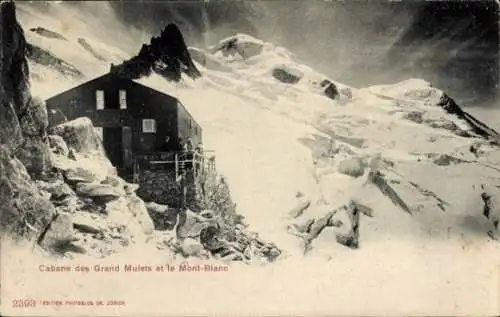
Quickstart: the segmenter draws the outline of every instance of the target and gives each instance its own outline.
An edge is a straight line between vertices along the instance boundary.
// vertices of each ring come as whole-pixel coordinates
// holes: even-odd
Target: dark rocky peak
[[[182,71],[192,78],[195,79],[201,76],[200,72],[196,67],[192,60],[181,32],[175,24],[170,24],[161,32],[160,36],[153,37],[149,44],[143,44],[137,56],[119,65],[111,67],[111,71],[119,74],[123,76],[136,79],[144,76],[148,76],[153,71],[172,81],[180,81]]]
[[[2,25],[5,27],[11,26],[17,24],[17,20],[16,11],[15,5],[13,1],[3,1],[1,4],[2,8],[1,13],[2,20],[4,24]]]
[[[457,117],[467,122],[473,132],[485,138],[491,139],[498,140],[500,137],[499,133],[467,112],[462,109],[452,98],[445,93],[443,93],[439,102],[438,101],[438,105],[442,108],[448,113]]]
[[[24,33],[16,18],[16,9],[13,1],[0,2],[1,8],[0,12],[1,20],[1,53],[2,51],[1,81],[3,89],[2,92],[6,96],[2,96],[2,102],[6,102],[10,103],[19,110],[23,110],[29,98],[29,77],[27,61],[25,57],[26,51],[26,42]]]
[[[27,45],[23,30],[16,19],[16,7],[13,1],[1,1],[0,6],[0,30],[1,34],[0,49],[2,58],[0,62],[0,185],[0,230],[4,233],[13,233],[17,236],[40,231],[47,222],[53,209],[47,201],[30,182],[30,176],[43,173],[48,166],[50,159],[49,146],[45,143],[47,120],[45,105],[39,100],[32,98],[29,87],[29,75],[26,55]]]

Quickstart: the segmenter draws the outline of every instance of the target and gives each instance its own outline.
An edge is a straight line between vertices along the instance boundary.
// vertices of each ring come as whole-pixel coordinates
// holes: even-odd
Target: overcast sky
[[[189,45],[198,46],[208,45],[237,32],[243,32],[286,47],[311,66],[319,69],[336,80],[356,86],[393,82],[412,77],[420,77],[430,80],[438,87],[448,91],[456,98],[463,102],[475,101],[496,96],[498,71],[498,12],[496,0],[435,2],[412,0],[404,1],[350,0],[340,1],[306,0],[240,1],[236,0],[184,1],[140,1],[123,1],[74,3],[68,4],[88,10],[93,16],[105,12],[104,6],[110,7],[119,20],[130,26],[143,30],[148,36],[158,34],[170,21],[178,24]],[[105,32],[107,28],[100,26],[98,31]],[[134,41],[148,41],[145,37]],[[142,43],[136,43],[138,52]]]

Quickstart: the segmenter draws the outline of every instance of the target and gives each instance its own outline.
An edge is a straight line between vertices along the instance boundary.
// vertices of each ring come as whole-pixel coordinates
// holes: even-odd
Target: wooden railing
[[[152,171],[156,170],[173,171],[177,181],[180,181],[180,179],[186,170],[192,170],[195,178],[200,177],[210,177],[210,175],[215,175],[216,171],[215,166],[215,155],[206,155],[214,151],[205,151],[202,153],[195,151],[180,151],[178,152],[160,152],[137,154],[134,155],[134,159],[133,178],[134,182],[138,182],[142,173],[147,170]]]

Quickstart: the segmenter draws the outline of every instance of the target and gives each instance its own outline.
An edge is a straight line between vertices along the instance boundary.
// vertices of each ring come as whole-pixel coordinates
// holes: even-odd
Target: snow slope
[[[469,152],[470,145],[482,141],[477,138],[463,138],[446,129],[435,128],[401,118],[407,113],[421,111],[430,122],[452,122],[467,131],[466,123],[450,116],[437,106],[441,92],[428,86],[423,80],[412,80],[393,86],[352,89],[353,100],[341,96],[336,102],[316,92],[309,82],[324,76],[311,70],[304,69],[305,77],[296,85],[281,84],[270,76],[270,71],[275,65],[290,64],[292,60],[280,57],[279,51],[269,44],[262,53],[251,60],[226,61],[234,66],[232,73],[204,70],[205,77],[195,82],[186,80],[182,85],[172,85],[156,75],[138,82],[177,96],[203,125],[206,146],[217,150],[218,166],[228,178],[241,211],[264,238],[272,237],[288,250],[295,248],[284,230],[287,214],[298,202],[295,196],[299,192],[314,203],[304,217],[311,217],[346,202],[349,198],[354,197],[374,210],[375,218],[362,218],[361,231],[362,248],[392,239],[405,240],[409,243],[430,244],[446,241],[450,244],[462,245],[471,241],[488,241],[482,233],[487,227],[481,216],[480,184],[497,184],[500,173],[491,166],[498,164],[499,154],[494,150],[479,159]],[[411,209],[411,215],[394,205],[373,186],[364,186],[360,180],[338,173],[337,166],[342,159],[350,157],[372,158],[379,153],[392,167],[386,168],[388,175],[397,182],[396,189]],[[332,234],[325,233],[318,251],[332,256],[344,247],[335,245]],[[349,149],[333,158],[321,158],[321,152],[326,150],[332,140],[339,147]],[[449,155],[471,163],[452,164],[444,166],[432,162],[441,155]],[[445,201],[445,211],[441,210],[438,199]],[[426,190],[435,193],[436,198],[426,194]]]
[[[255,284],[239,276],[227,281],[227,289],[217,291],[210,302],[205,301],[190,310],[191,315],[205,313],[200,307],[212,311],[233,311],[217,298],[231,294],[239,313],[325,313],[334,311],[343,314],[381,313],[402,314],[424,312],[428,314],[485,313],[498,312],[497,289],[492,285],[500,259],[500,245],[487,236],[489,225],[482,214],[481,183],[496,190],[500,183],[500,152],[483,139],[458,136],[456,130],[468,130],[467,125],[435,105],[442,93],[418,78],[398,84],[357,89],[334,82],[342,92],[335,100],[325,97],[317,83],[326,77],[297,60],[286,49],[243,35],[236,35],[243,46],[229,52],[220,44],[204,56],[215,63],[197,64],[204,77],[195,81],[186,78],[176,85],[154,75],[138,82],[178,97],[202,126],[205,148],[216,150],[217,168],[227,179],[239,211],[261,237],[277,243],[287,254],[283,263],[264,273],[255,274]],[[335,242],[336,229],[327,227],[314,242],[312,251],[303,259],[302,241],[287,231],[289,223],[318,217],[353,198],[372,209],[373,217],[362,216],[360,228],[360,249],[351,250]],[[338,172],[338,166],[345,159],[356,157],[368,162],[377,157],[381,157],[380,170],[409,209],[404,210],[363,177],[355,178]],[[83,70],[99,66],[85,77],[98,76],[98,68],[106,70],[102,63],[86,55],[76,45],[72,54],[57,50],[50,39],[36,38],[38,44]],[[32,81],[33,94],[48,97],[52,91],[71,84],[52,70],[40,66],[41,77]],[[283,84],[272,77],[272,69],[284,65],[304,75],[297,84]],[[289,211],[305,200],[311,200],[311,206],[297,219],[289,219]],[[201,301],[200,296],[178,291],[171,299]],[[250,304],[235,295],[252,291],[258,293]],[[122,287],[117,294],[131,299],[138,294]],[[368,302],[365,306],[351,304],[365,296]],[[154,290],[153,281],[140,280],[148,289]],[[273,282],[265,289],[259,288],[257,281]],[[477,156],[469,151],[471,144],[481,149]],[[314,298],[305,302],[303,293]],[[71,35],[61,32],[66,38],[76,40]],[[87,34],[89,41],[100,42]],[[151,301],[149,309],[158,307]],[[113,280],[110,285],[124,283]],[[108,51],[115,52],[114,48],[107,46]],[[381,288],[387,292],[383,298]]]
[[[374,209],[375,217],[362,219],[361,242],[365,246],[388,237],[423,240],[450,239],[450,243],[463,243],[463,239],[489,239],[480,233],[488,229],[481,216],[480,184],[495,184],[500,174],[488,165],[496,165],[498,156],[493,148],[477,159],[469,150],[470,145],[483,142],[480,138],[461,138],[451,129],[468,130],[467,124],[447,114],[436,105],[443,93],[422,80],[414,79],[393,85],[355,89],[334,81],[341,94],[334,100],[325,97],[319,84],[326,77],[297,60],[290,51],[242,34],[222,41],[207,51],[197,50],[207,60],[217,61],[216,65],[226,65],[222,70],[210,63],[198,64],[205,77],[192,82],[188,77],[176,85],[156,75],[137,81],[141,83],[179,98],[204,128],[205,147],[216,151],[218,168],[227,178],[240,211],[263,237],[274,241],[291,253],[297,253],[299,240],[287,233],[288,213],[301,201],[309,199],[313,203],[302,217],[314,217],[345,203],[353,197]],[[77,80],[62,80],[55,69],[35,64],[33,69],[45,75],[33,77],[32,91],[44,98],[64,88],[107,72],[106,63],[89,54],[76,40],[82,36],[57,30],[70,44],[29,31],[27,39],[81,70],[86,78]],[[361,180],[337,172],[341,160],[354,157],[368,161],[378,154],[389,164],[385,169],[390,178],[399,183],[395,189],[413,212],[411,217],[371,186],[364,186]],[[273,78],[272,71],[276,66],[302,76],[298,84],[285,84]],[[109,62],[127,54],[85,34],[86,41],[108,53]],[[343,247],[332,242],[328,229],[316,243],[324,243],[326,247],[314,248],[332,254]],[[458,164],[438,165],[432,161],[444,155],[455,157],[464,162]],[[324,157],[321,153],[332,147],[340,149],[335,157]],[[39,20],[30,20],[29,26],[40,25],[49,29],[54,26]],[[444,212],[437,204],[437,198],[447,202]],[[436,198],[421,193],[427,191],[435,193]],[[445,186],[453,178],[453,187]],[[424,122],[412,120],[416,116]]]

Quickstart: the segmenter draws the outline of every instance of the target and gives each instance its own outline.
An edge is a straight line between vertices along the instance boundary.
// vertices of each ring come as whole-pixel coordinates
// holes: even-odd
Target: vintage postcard
[[[12,316],[500,316],[500,198],[499,5],[497,1],[308,1],[194,1],[0,1],[0,213],[1,245],[0,314]]]

